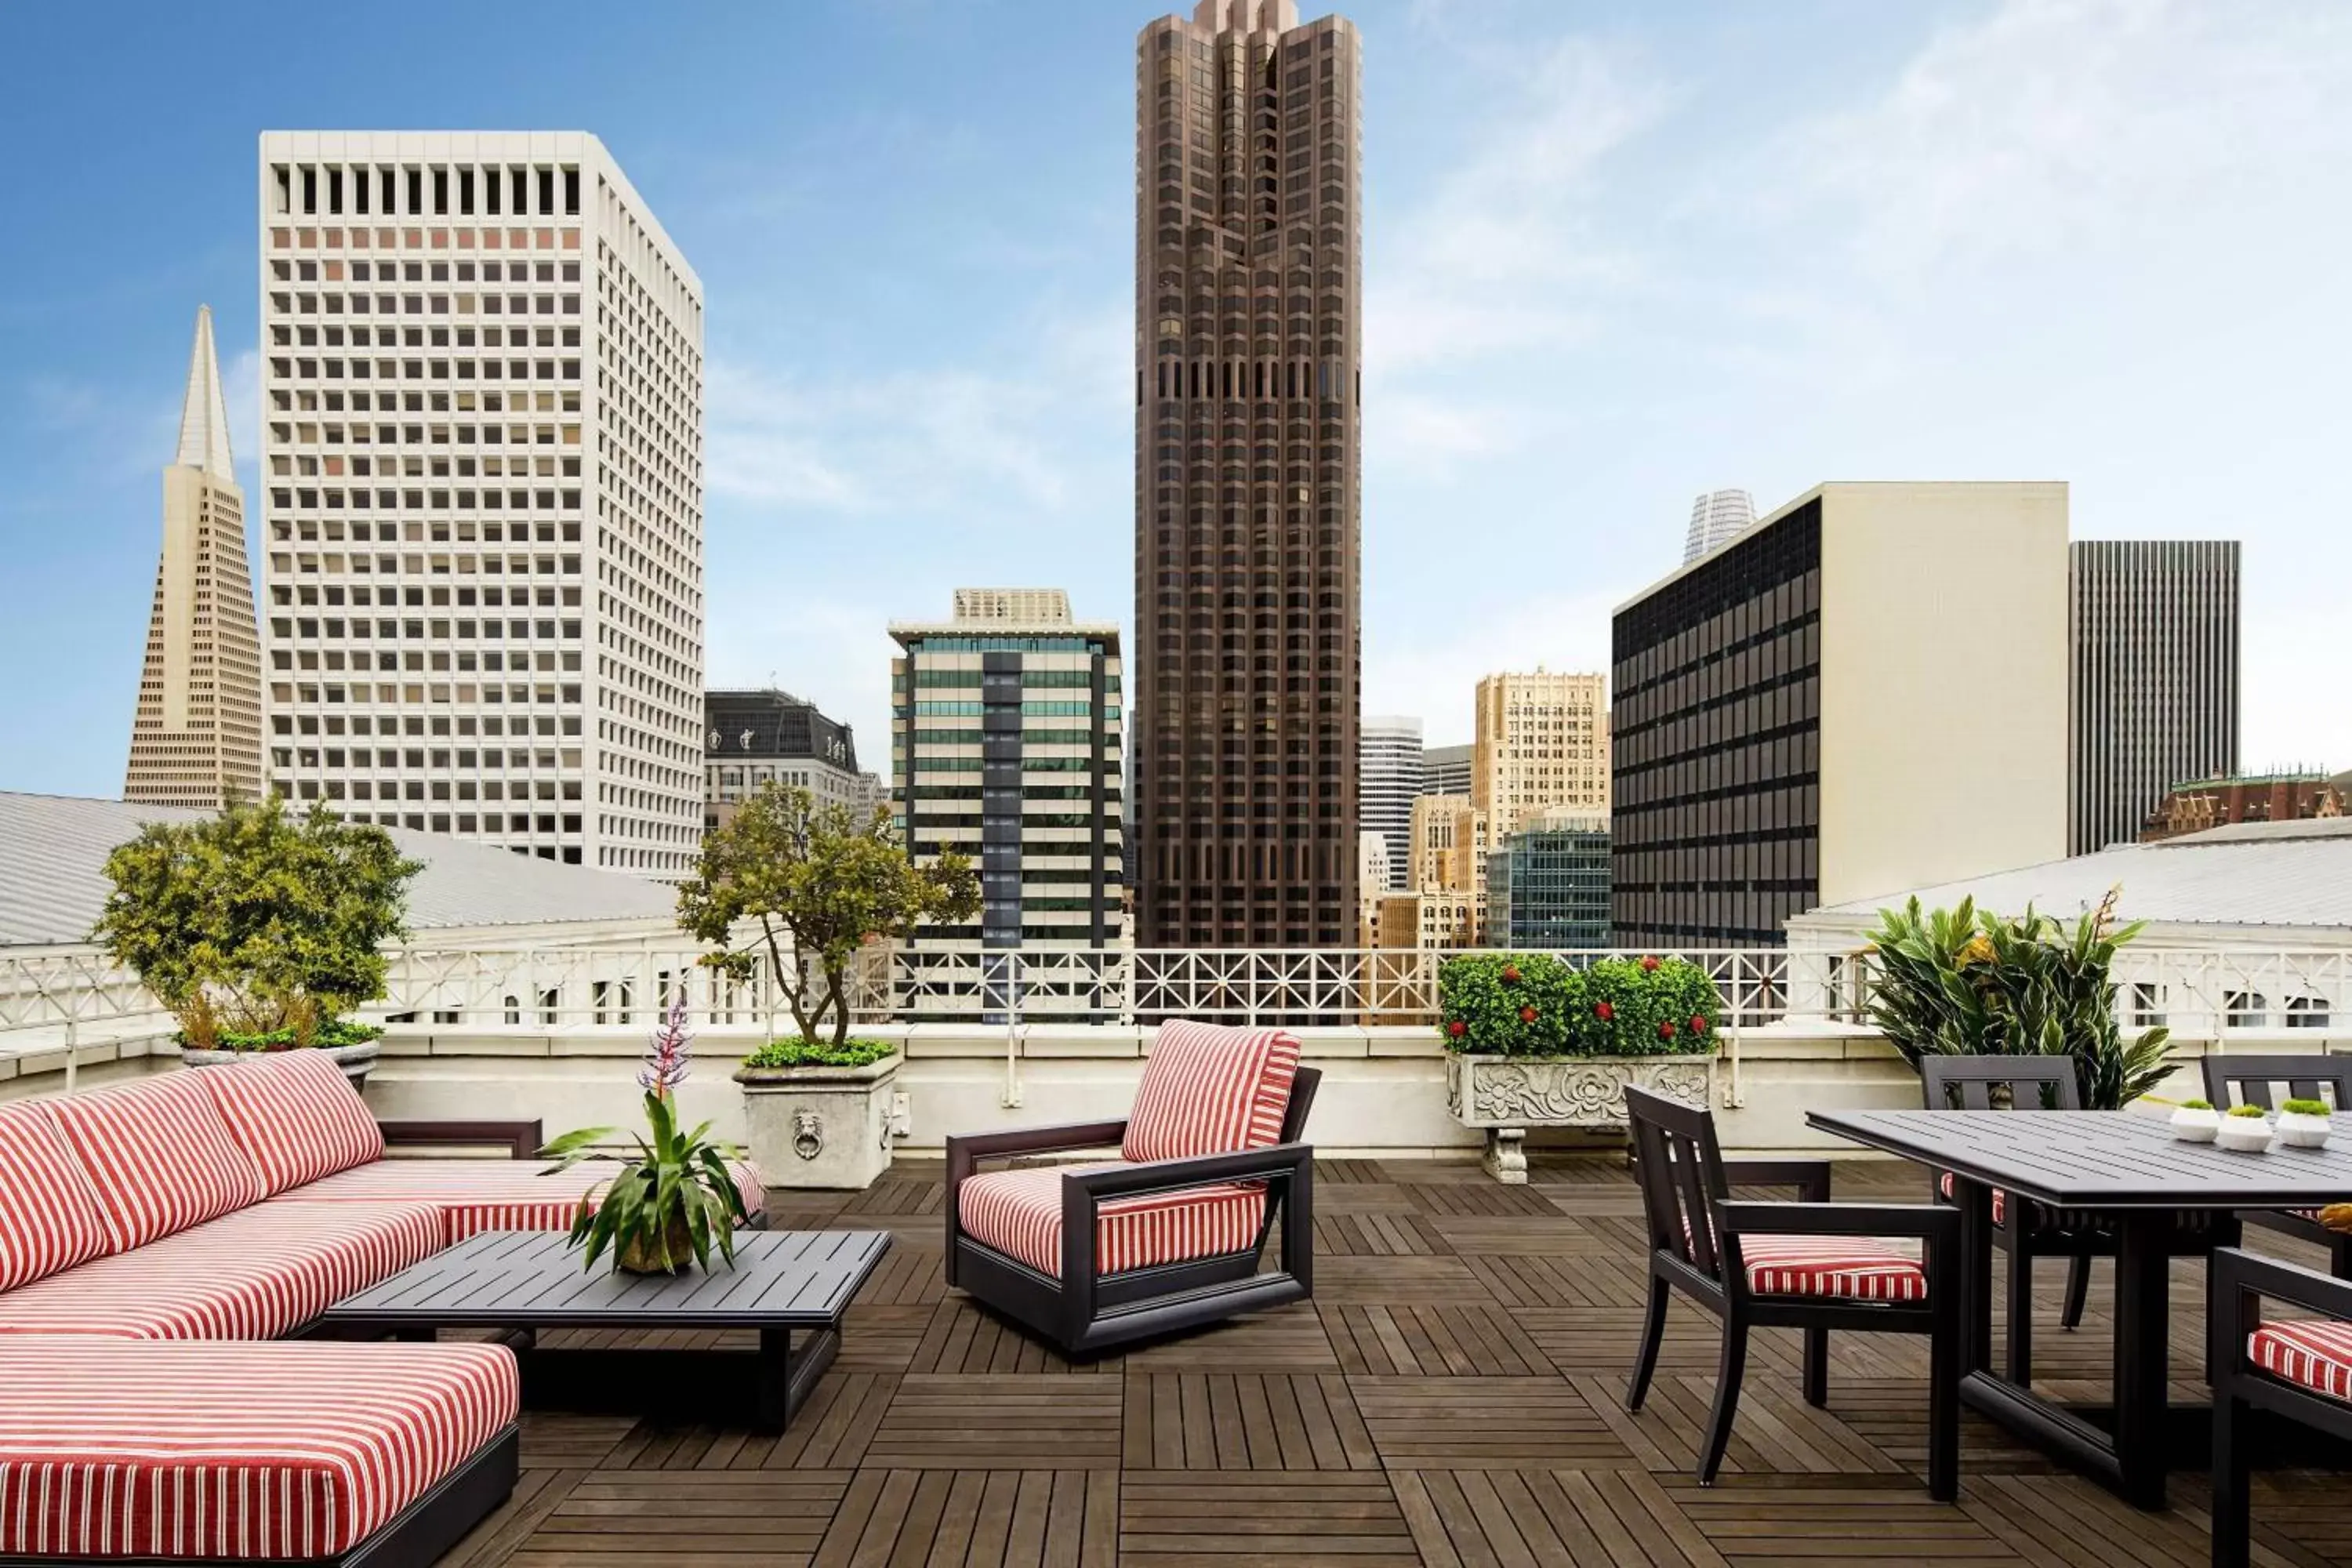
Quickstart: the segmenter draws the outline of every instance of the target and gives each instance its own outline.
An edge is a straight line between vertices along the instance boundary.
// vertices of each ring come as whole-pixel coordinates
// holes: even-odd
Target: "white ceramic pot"
[[[2193,1142],[2210,1142],[2215,1141],[2217,1131],[2223,1118],[2214,1109],[2181,1107],[2171,1112],[2168,1124],[2176,1140]]]
[[[2273,1130],[2267,1119],[2260,1117],[2221,1116],[2216,1131],[2215,1142],[2220,1148],[2239,1152],[2267,1152],[2273,1139]]]
[[[2326,1146],[2332,1128],[2328,1116],[2296,1112],[2281,1112],[2276,1119],[2276,1131],[2282,1141],[2291,1147],[2317,1149]]]

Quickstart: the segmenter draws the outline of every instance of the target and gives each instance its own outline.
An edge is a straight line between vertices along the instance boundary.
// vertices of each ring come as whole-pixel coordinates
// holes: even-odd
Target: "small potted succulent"
[[[2242,1103],[2219,1120],[2214,1140],[2221,1149],[2242,1152],[2267,1152],[2273,1135],[2270,1121],[2262,1107]]]
[[[2300,1148],[2322,1148],[2326,1145],[2332,1129],[2327,1105],[2323,1100],[2296,1098],[2284,1100],[2275,1123],[2277,1133],[2288,1146]]]
[[[2201,1143],[2214,1142],[2221,1121],[2221,1116],[2210,1102],[2200,1099],[2189,1099],[2180,1102],[2169,1117],[2169,1127],[2176,1140]]]
[[[616,1175],[582,1201],[569,1233],[572,1246],[586,1247],[583,1268],[591,1268],[610,1249],[614,1268],[634,1274],[677,1274],[697,1264],[708,1270],[714,1245],[731,1268],[734,1257],[734,1227],[749,1215],[729,1163],[742,1156],[732,1145],[707,1138],[709,1121],[684,1131],[677,1118],[673,1092],[688,1075],[688,1040],[681,994],[656,1032],[639,1077],[647,1129],[635,1135],[635,1157],[624,1157]],[[620,1131],[611,1126],[576,1130],[555,1140],[541,1153],[557,1161],[542,1174],[551,1174],[600,1155],[595,1147]]]

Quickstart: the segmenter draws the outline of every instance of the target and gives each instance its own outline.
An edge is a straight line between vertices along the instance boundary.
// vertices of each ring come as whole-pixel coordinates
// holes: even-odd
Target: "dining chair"
[[[2352,1057],[2313,1055],[2207,1055],[2201,1064],[2208,1101],[2224,1113],[2234,1104],[2252,1104],[2270,1110],[2284,1098],[2328,1100],[2335,1110],[2352,1112]],[[2352,1279],[2352,1237],[2322,1226],[2315,1209],[2246,1211],[2239,1215],[2242,1220],[2323,1246],[2328,1251],[2331,1273],[2338,1279]],[[2273,1089],[2284,1089],[2274,1099]]]
[[[1648,1302],[1626,1408],[1637,1414],[1644,1402],[1661,1349],[1670,1294],[1678,1290],[1716,1317],[1723,1329],[1714,1405],[1695,1471],[1701,1486],[1713,1485],[1730,1438],[1752,1329],[1793,1327],[1802,1333],[1802,1394],[1811,1405],[1826,1406],[1829,1335],[1832,1329],[1921,1334],[1930,1339],[1927,1483],[1931,1498],[1947,1502],[1958,1498],[1960,1269],[1958,1210],[1932,1205],[1844,1205],[1830,1203],[1831,1169],[1825,1160],[1725,1161],[1710,1112],[1630,1086],[1624,1091],[1649,1240]],[[1733,1201],[1732,1184],[1795,1189],[1797,1202]]]
[[[2213,1388],[2211,1559],[2214,1568],[2247,1568],[2250,1555],[2250,1449],[2255,1412],[2343,1440],[2352,1440],[2352,1283],[2229,1247],[2213,1252],[2210,1287],[2208,1363]],[[2265,1321],[2262,1308],[2265,1299],[2291,1309],[2294,1315]]]

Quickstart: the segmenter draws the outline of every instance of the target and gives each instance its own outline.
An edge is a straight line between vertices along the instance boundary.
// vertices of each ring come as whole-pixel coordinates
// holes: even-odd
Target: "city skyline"
[[[1957,90],[1990,119],[1993,154],[2047,132],[2032,88],[2102,9],[1925,7],[1905,18],[1811,6],[1768,31],[1837,28],[1845,46],[1736,110],[1698,107],[1738,52],[1772,41],[1723,12],[1581,32],[1532,6],[1349,5],[1369,40],[1365,710],[1425,713],[1433,745],[1468,738],[1463,691],[1481,668],[1603,664],[1607,611],[1673,550],[1691,492],[1727,473],[1777,507],[1819,475],[2040,474],[2072,480],[2077,537],[2232,536],[2246,541],[2246,764],[2352,752],[2352,715],[2309,691],[2328,661],[2323,595],[2352,549],[2299,498],[2322,493],[2326,389],[2267,345],[2333,342],[2302,258],[2330,253],[2346,50],[2312,8],[2266,7],[2273,26],[2217,39],[2193,13],[2146,8],[2079,98],[2097,111],[2022,188],[1988,196],[1924,89]],[[20,246],[5,260],[7,454],[24,480],[3,503],[29,608],[0,638],[5,668],[55,672],[0,693],[14,785],[98,795],[118,788],[152,575],[152,458],[194,305],[214,302],[238,452],[259,453],[248,192],[255,139],[265,124],[556,124],[604,135],[698,265],[726,282],[713,307],[713,684],[776,679],[876,735],[887,721],[879,628],[908,595],[857,543],[878,529],[930,540],[964,498],[1017,528],[972,530],[1003,563],[939,550],[928,579],[1051,577],[1111,609],[1130,564],[1100,520],[1126,510],[1121,340],[1131,325],[1127,51],[1155,7],[1068,6],[1038,60],[1061,96],[998,113],[977,89],[936,92],[1002,42],[984,6],[929,34],[897,18],[815,6],[789,32],[791,68],[834,83],[741,152],[731,65],[702,29],[660,47],[609,13],[559,47],[572,63],[629,57],[645,74],[624,93],[555,69],[491,99],[440,61],[378,87],[325,68],[357,35],[327,18],[258,78],[232,47],[173,24],[113,52],[79,43],[104,15],[12,16],[13,35],[57,60],[6,111],[29,128],[87,90],[93,53],[129,83],[193,58],[251,88],[174,111],[186,132],[167,171],[110,136],[23,183],[31,224],[91,231],[73,252]],[[1010,147],[1039,153],[1051,188],[1023,217],[1035,241],[1017,264],[962,244],[912,260],[908,225],[976,209],[950,188]],[[1626,194],[1662,170],[1687,205],[1739,169],[1771,175],[1769,198],[1741,207],[1743,275],[1700,276],[1661,262],[1688,205],[1641,219]],[[1461,507],[1489,521],[1496,560],[1550,535],[1591,563],[1561,575],[1464,572],[1433,616],[1416,566]],[[1622,279],[1628,266],[1755,328],[1748,368],[1689,352]],[[1469,298],[1414,235],[1441,212],[1507,240],[1571,237],[1550,271],[1513,248]],[[776,259],[773,225],[848,201],[851,188],[887,191],[841,257]],[[2137,256],[2124,288],[2108,288],[2158,187],[2217,214],[2190,243]],[[1904,186],[1956,190],[1989,225],[1937,249],[1901,235]],[[2090,152],[2113,145],[2122,194],[2062,203]],[[2158,295],[2167,300],[2161,359],[2112,350]],[[1615,372],[1637,347],[1674,368],[1710,367],[1705,390]],[[1774,153],[1816,148],[1811,177],[1741,163],[1730,131]],[[1041,380],[1002,369],[998,349],[1013,325],[1047,349]],[[2184,160],[2183,127],[2236,108],[2237,139]],[[1785,263],[1794,226],[1847,293],[1799,282]],[[1799,353],[1769,321],[1826,313],[1825,349]],[[1821,396],[1810,413],[1761,405],[1757,391],[1790,375]],[[992,297],[932,283],[977,264],[1013,286]],[[2054,304],[2080,318],[2044,331],[1981,331]],[[1527,345],[1472,331],[1507,308],[1532,323]],[[2263,96],[2265,62],[2284,59],[2306,89]],[[694,80],[694,112],[673,129],[653,110]],[[1896,276],[1916,261],[1943,279],[1931,306]],[[936,495],[889,490],[889,469],[939,476]],[[86,213],[75,200],[97,182],[133,197]],[[844,160],[842,123],[889,131]],[[2259,297],[2239,289],[2249,247],[2266,258]],[[939,374],[944,404],[893,396]],[[493,48],[517,24],[468,15]],[[2051,246],[2044,219],[2063,211],[2069,244]],[[2185,90],[2172,69],[2210,54]],[[1613,414],[1572,384],[1607,385]]]

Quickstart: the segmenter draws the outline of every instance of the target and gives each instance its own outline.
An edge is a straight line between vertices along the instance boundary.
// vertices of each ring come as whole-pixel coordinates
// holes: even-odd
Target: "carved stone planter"
[[[1524,1137],[1528,1127],[1622,1128],[1628,1121],[1622,1089],[1630,1084],[1701,1109],[1711,1104],[1716,1058],[1712,1053],[1630,1058],[1523,1058],[1456,1054],[1447,1058],[1447,1107],[1460,1125],[1486,1132],[1485,1167],[1498,1182],[1517,1185],[1527,1181]]]
[[[873,1184],[892,1163],[891,1110],[900,1058],[895,1054],[877,1062],[852,1068],[741,1068],[733,1075],[744,1090],[749,1152],[770,1188],[862,1189]]]

